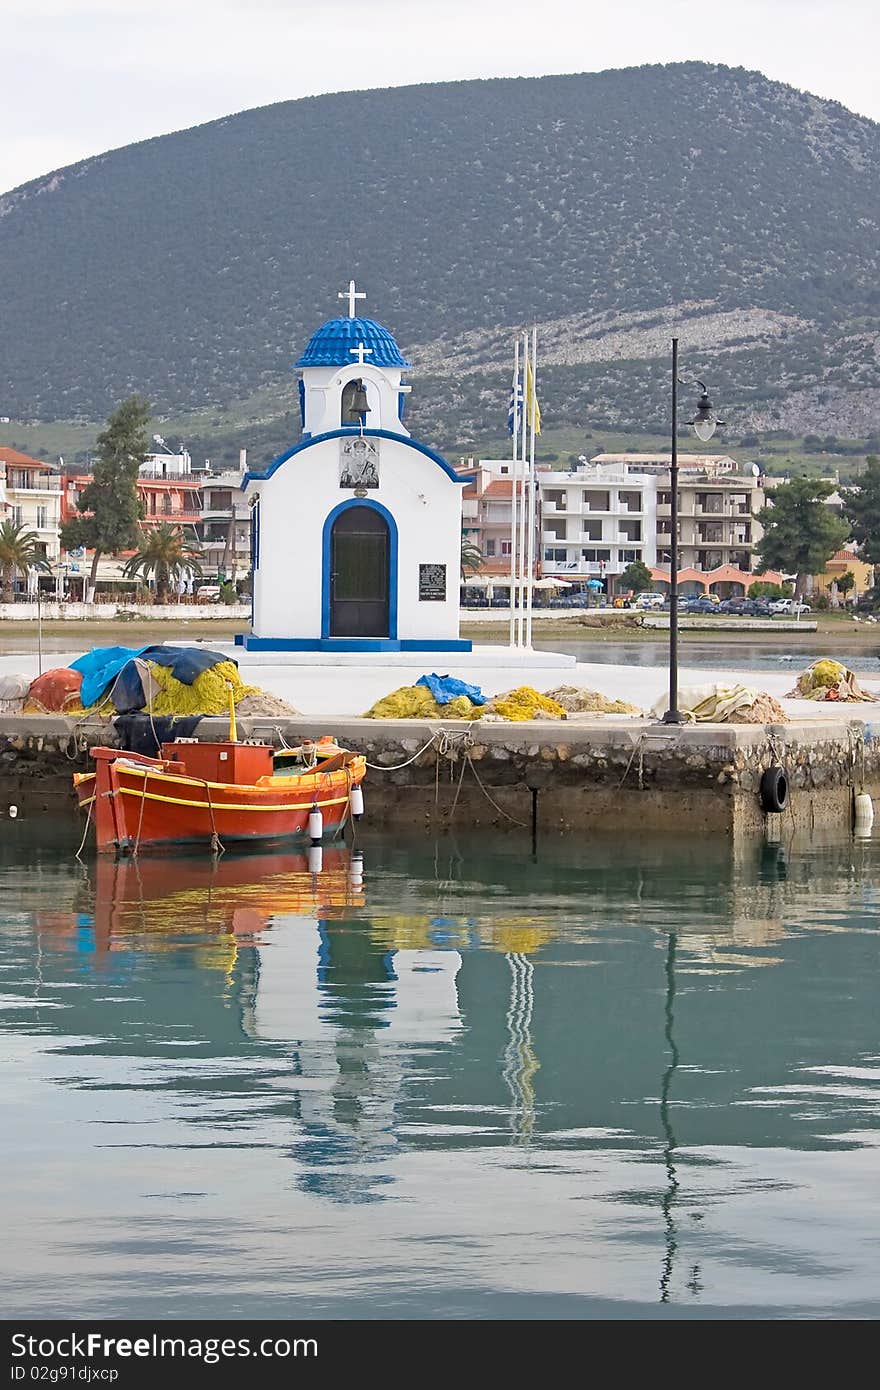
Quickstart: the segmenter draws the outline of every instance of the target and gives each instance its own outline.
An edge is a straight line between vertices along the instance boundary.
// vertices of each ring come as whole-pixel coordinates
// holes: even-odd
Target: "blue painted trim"
[[[462,639],[403,639],[399,640],[381,639],[332,638],[312,639],[263,638],[250,634],[238,634],[235,638],[235,644],[251,651],[306,652],[432,652],[466,653],[472,650],[472,642]]]
[[[263,482],[272,476],[278,468],[295,455],[319,443],[336,438],[350,437],[353,432],[353,426],[333,430],[301,440],[298,444],[278,457],[262,472],[248,471],[244,476],[240,485],[243,490],[250,482]],[[363,429],[364,437],[384,438],[392,439],[421,453],[437,464],[452,481],[464,485],[474,481],[475,474],[458,474],[444,458],[428,446],[413,438],[382,429]]]
[[[376,512],[383,518],[388,528],[389,538],[388,563],[388,620],[389,630],[387,640],[397,640],[398,604],[398,533],[396,523],[391,513],[378,502],[366,498],[346,500],[335,507],[325,519],[322,535],[322,585],[321,608],[321,640],[332,640],[330,632],[331,542],[334,522],[342,513],[357,507],[367,508]]]

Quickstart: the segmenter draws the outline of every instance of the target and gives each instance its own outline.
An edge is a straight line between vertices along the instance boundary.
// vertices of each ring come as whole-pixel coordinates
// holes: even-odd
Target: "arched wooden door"
[[[342,511],[332,525],[330,552],[330,637],[389,637],[389,530],[387,520],[373,507],[353,506]]]

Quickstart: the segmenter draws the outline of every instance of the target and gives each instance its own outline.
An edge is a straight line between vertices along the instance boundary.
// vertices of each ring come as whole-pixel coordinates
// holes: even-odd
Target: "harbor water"
[[[4,1178],[3,1303],[6,1317],[125,1318],[875,1318],[880,1311],[876,1197],[880,1119],[876,986],[880,964],[877,841],[865,837],[731,845],[705,837],[639,843],[567,838],[530,846],[511,836],[363,843],[364,860],[325,846],[321,864],[288,852],[77,863],[77,836],[24,820],[4,823],[0,855]]]

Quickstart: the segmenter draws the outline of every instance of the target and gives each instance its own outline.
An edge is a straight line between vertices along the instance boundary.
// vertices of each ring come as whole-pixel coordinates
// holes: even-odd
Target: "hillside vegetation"
[[[87,160],[0,197],[0,294],[5,311],[0,351],[0,412],[17,420],[101,420],[126,394],[143,392],[164,416],[194,420],[199,443],[287,442],[296,430],[291,364],[317,324],[341,310],[336,294],[354,274],[369,293],[365,311],[391,327],[415,367],[410,424],[425,435],[464,447],[504,426],[513,327],[534,321],[540,326],[542,399],[547,426],[662,430],[668,407],[668,339],[678,331],[686,374],[706,376],[734,429],[867,436],[880,427],[880,127],[838,106],[741,70],[689,63],[564,77],[467,82],[325,96],[273,105]]]

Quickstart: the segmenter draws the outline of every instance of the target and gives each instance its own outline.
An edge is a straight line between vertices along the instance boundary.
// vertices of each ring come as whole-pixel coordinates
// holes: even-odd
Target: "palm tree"
[[[461,547],[460,569],[462,582],[468,577],[468,573],[476,573],[481,569],[484,557],[477,546],[463,537]]]
[[[157,601],[161,604],[167,602],[170,584],[178,580],[185,570],[190,569],[199,577],[202,572],[198,557],[199,549],[187,540],[180,528],[167,523],[160,523],[154,529],[142,530],[137,552],[124,564],[123,573],[126,577],[155,577]]]
[[[49,572],[49,566],[41,549],[41,544],[35,532],[29,531],[9,520],[4,520],[0,526],[0,573],[2,577],[0,596],[5,604],[14,600],[14,582],[16,574],[26,576],[30,568]]]

